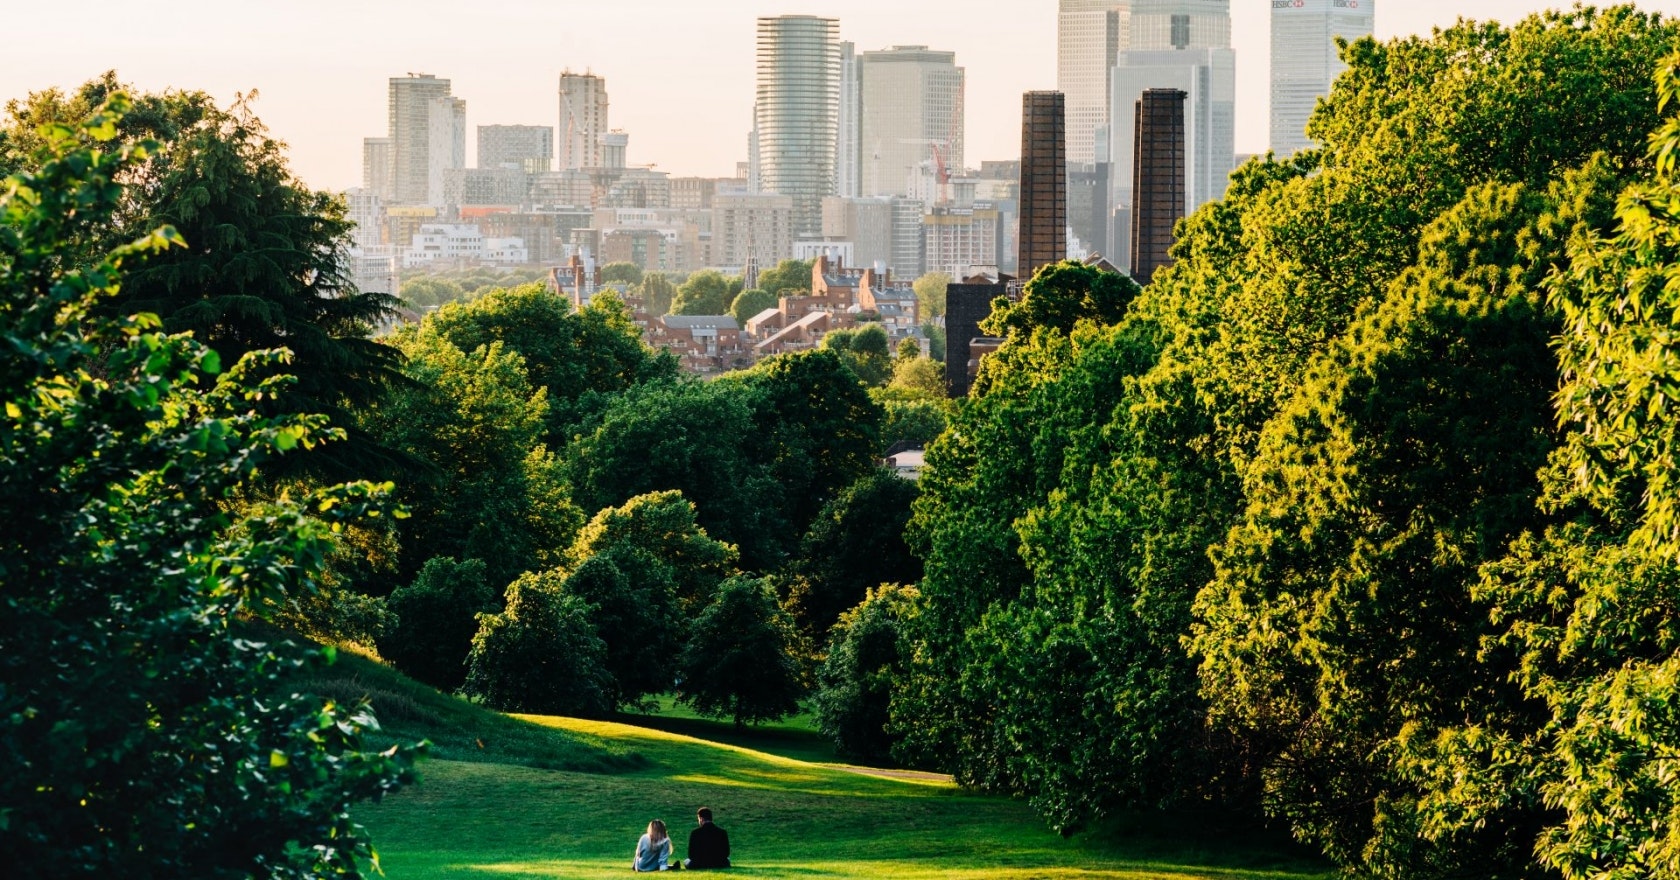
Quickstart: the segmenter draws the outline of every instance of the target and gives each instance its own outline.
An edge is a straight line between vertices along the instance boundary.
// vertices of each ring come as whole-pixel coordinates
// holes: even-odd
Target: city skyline
[[[508,0],[487,13],[436,0],[398,4],[374,0],[351,6],[314,0],[251,8],[181,0],[167,17],[112,0],[90,0],[86,20],[100,23],[76,37],[76,52],[66,52],[49,40],[17,40],[0,46],[0,96],[14,100],[45,88],[71,89],[109,69],[140,90],[184,89],[205,90],[225,105],[238,91],[259,91],[254,109],[276,137],[287,142],[292,169],[312,187],[337,190],[361,184],[364,138],[385,136],[387,82],[408,72],[425,72],[453,82],[453,95],[467,101],[467,129],[491,125],[554,125],[555,89],[562,69],[604,76],[613,94],[612,126],[629,132],[631,164],[654,164],[673,175],[730,176],[745,150],[754,92],[756,18],[767,15],[808,14],[839,18],[841,39],[855,43],[859,53],[914,43],[953,53],[967,72],[966,163],[1012,158],[1019,150],[1019,106],[1023,91],[1055,88],[1057,1],[1033,0],[990,15],[958,0],[928,0],[912,5],[875,0],[813,3],[774,8],[730,1],[707,4],[646,0],[587,6]],[[1263,150],[1268,142],[1269,0],[1232,0],[1233,39],[1238,73],[1236,149],[1241,153]],[[1385,3],[1375,22],[1379,40],[1453,22],[1464,4],[1439,0]],[[62,29],[62,9],[32,3],[10,12],[11,34],[50,34]],[[1568,5],[1527,0],[1478,0],[1476,17],[1509,23],[1532,11]],[[1649,0],[1640,9],[1680,16],[1680,0]]]

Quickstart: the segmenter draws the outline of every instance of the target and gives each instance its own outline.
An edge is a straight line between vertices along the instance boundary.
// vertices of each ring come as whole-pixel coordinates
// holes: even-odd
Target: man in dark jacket
[[[690,832],[687,851],[688,857],[683,863],[685,868],[696,869],[730,868],[730,845],[726,831],[713,823],[712,811],[707,807],[697,809],[698,826]]]

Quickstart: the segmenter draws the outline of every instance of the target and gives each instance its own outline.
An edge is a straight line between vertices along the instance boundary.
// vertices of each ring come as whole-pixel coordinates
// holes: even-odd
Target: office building
[[[1157,50],[1120,53],[1112,77],[1113,160],[1112,203],[1124,211],[1115,229],[1115,238],[1124,242],[1131,236],[1124,219],[1133,209],[1132,179],[1135,107],[1140,96],[1149,89],[1170,89],[1185,92],[1184,113],[1186,178],[1184,189],[1186,215],[1207,202],[1222,198],[1235,165],[1235,57],[1230,48],[1190,48],[1179,50]],[[1123,252],[1111,250],[1118,258],[1116,265],[1127,267]]]
[[[1319,98],[1328,95],[1333,81],[1346,69],[1335,43],[1338,37],[1351,41],[1373,34],[1375,0],[1295,0],[1271,4],[1271,48],[1270,135],[1271,149],[1281,158],[1314,145],[1304,131]]]
[[[854,44],[850,42],[840,42],[840,77],[836,153],[836,195],[853,199],[861,194],[862,159],[860,67]]]
[[[1230,47],[1231,29],[1228,0],[1131,0],[1123,17],[1124,44],[1117,51],[1110,77],[1110,105],[1106,132],[1109,149],[1112,218],[1106,252],[1119,267],[1128,267],[1131,237],[1130,218],[1135,214],[1132,194],[1135,105],[1146,89],[1174,89],[1185,92],[1186,179],[1184,188],[1186,213],[1223,195],[1235,163],[1235,55]]]
[[[1110,110],[1109,73],[1121,44],[1122,11],[1130,6],[1125,0],[1060,0],[1058,19],[1057,87],[1065,95],[1068,159],[1077,165],[1096,162],[1095,142],[1097,131],[1107,126]]]
[[[538,173],[550,170],[554,154],[554,128],[545,126],[517,125],[482,125],[477,127],[477,147],[476,164],[479,169],[516,169],[529,173]]]
[[[835,193],[841,62],[837,19],[804,15],[789,15],[757,19],[757,78],[755,124],[757,144],[758,186],[761,192],[789,197],[792,201],[794,238],[808,239],[821,237],[821,199]]]
[[[858,64],[862,99],[862,191],[865,196],[911,195],[913,181],[923,174],[932,180],[935,190],[949,181],[950,174],[963,168],[964,69],[955,65],[955,53],[930,50],[924,46],[896,46],[888,50],[864,52]]]
[[[603,77],[588,73],[575,73],[568,70],[561,74],[559,80],[559,122],[556,134],[558,145],[558,170],[567,170],[603,167],[601,137],[609,132],[608,115],[608,97]]]
[[[1134,107],[1133,191],[1136,196],[1131,213],[1130,275],[1141,284],[1148,284],[1157,269],[1170,264],[1169,252],[1176,222],[1184,216],[1186,168],[1185,92],[1174,89],[1148,89],[1141,94]]]
[[[1024,94],[1020,183],[1018,267],[1022,280],[1028,280],[1042,266],[1062,261],[1067,256],[1066,235],[1067,222],[1065,128],[1065,97],[1058,91],[1033,91]]]
[[[434,172],[437,186],[441,191],[441,172],[453,155],[433,158],[434,116],[439,116],[440,125],[447,118],[448,112],[433,106],[436,101],[450,101],[451,81],[422,73],[388,80],[388,138],[390,142],[390,201],[403,204],[425,204],[432,193]],[[453,153],[446,138],[443,145],[449,155]],[[464,153],[464,112],[463,108],[462,152]]]

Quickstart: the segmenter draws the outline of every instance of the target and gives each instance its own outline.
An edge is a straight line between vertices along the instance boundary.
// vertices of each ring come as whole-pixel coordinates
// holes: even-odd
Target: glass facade
[[[839,119],[841,59],[837,19],[792,15],[758,18],[755,124],[760,188],[763,192],[789,196],[793,201],[793,231],[796,239],[815,239],[821,236],[821,200],[836,191],[836,166]]]
[[[963,124],[964,70],[956,65],[954,52],[933,51],[923,46],[900,46],[887,50],[862,53],[860,65],[863,116],[862,125],[862,191],[865,196],[911,195],[910,180],[920,171],[932,176],[941,162],[950,173],[959,173],[963,165]]]
[[[1271,39],[1270,142],[1272,151],[1281,158],[1314,145],[1304,131],[1319,98],[1329,94],[1331,85],[1346,67],[1341,60],[1335,43],[1337,36],[1352,40],[1373,34],[1375,0],[1272,0]]]

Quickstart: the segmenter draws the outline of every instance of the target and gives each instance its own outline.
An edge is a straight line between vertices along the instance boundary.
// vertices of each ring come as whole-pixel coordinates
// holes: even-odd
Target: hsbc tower
[[[1350,41],[1373,34],[1375,0],[1271,0],[1270,147],[1280,159],[1314,145],[1304,131],[1318,98],[1328,95],[1333,81],[1346,69],[1339,57],[1335,41],[1338,36]]]

